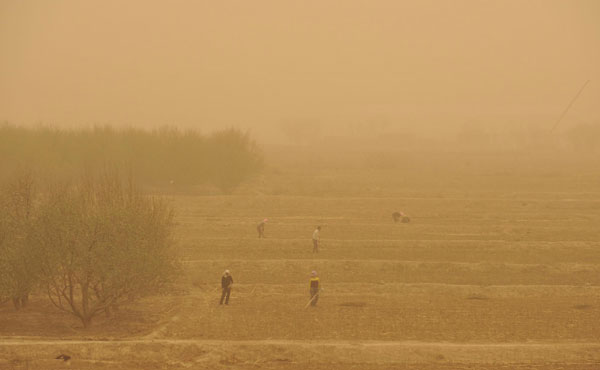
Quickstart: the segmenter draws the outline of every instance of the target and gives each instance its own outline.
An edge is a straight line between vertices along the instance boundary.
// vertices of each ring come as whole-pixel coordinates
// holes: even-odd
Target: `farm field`
[[[321,156],[308,151],[289,154],[271,147],[268,158],[274,158],[262,177],[229,195],[179,188],[155,190],[172,201],[177,213],[179,250],[183,275],[174,290],[124,307],[112,318],[99,317],[91,329],[83,330],[78,320],[52,309],[44,295],[36,295],[27,309],[17,313],[7,304],[0,306],[0,369],[61,369],[67,365],[53,358],[62,352],[72,356],[70,369],[545,369],[600,369],[600,171],[595,161],[553,157],[536,158],[501,155],[433,154],[420,158],[415,154],[385,153],[363,157],[357,154]],[[318,270],[324,290],[317,306],[306,308],[310,270]],[[235,282],[229,306],[218,306],[220,277],[225,269],[231,270]],[[313,255],[310,236],[316,225],[321,225],[322,249]],[[411,216],[410,224],[394,224],[390,214],[399,209]],[[257,239],[256,224],[267,216],[266,239]]]

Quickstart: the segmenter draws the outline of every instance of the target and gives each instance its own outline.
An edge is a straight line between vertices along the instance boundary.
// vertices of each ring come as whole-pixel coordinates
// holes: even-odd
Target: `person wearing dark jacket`
[[[223,303],[224,298],[225,299],[225,303],[227,306],[229,301],[231,290],[231,288],[233,284],[233,279],[231,275],[229,270],[225,270],[222,277],[221,281],[222,289],[222,293],[220,301],[220,305],[224,304]]]

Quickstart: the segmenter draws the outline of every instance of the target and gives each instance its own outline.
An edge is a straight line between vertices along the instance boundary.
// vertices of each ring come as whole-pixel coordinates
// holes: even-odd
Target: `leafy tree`
[[[34,237],[39,249],[42,263],[41,280],[52,303],[57,307],[78,317],[86,328],[90,326],[93,318],[101,312],[110,312],[110,308],[138,296],[154,292],[170,280],[176,270],[173,249],[173,211],[164,201],[144,196],[132,182],[123,183],[117,174],[106,173],[100,176],[88,176],[78,183],[56,187],[49,192],[46,201],[40,208],[39,216],[36,221]]]

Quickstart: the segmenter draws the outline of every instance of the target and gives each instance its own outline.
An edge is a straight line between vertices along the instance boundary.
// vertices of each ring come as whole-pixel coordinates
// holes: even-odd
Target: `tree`
[[[29,295],[37,283],[39,268],[39,261],[36,257],[35,249],[28,239],[35,213],[35,200],[36,196],[33,178],[30,174],[22,174],[4,186],[0,192],[0,245],[0,301],[11,299],[16,310],[26,307]]]
[[[263,160],[262,153],[248,134],[234,129],[230,129],[214,133],[210,138],[208,145],[208,153],[211,157],[209,171],[209,177],[215,186],[219,188],[225,193],[230,193],[245,180],[260,171],[263,165]]]
[[[76,184],[58,186],[49,192],[46,202],[41,206],[35,229],[34,238],[41,254],[41,280],[52,303],[57,307],[78,317],[86,328],[90,326],[93,318],[101,312],[110,312],[110,308],[134,297],[154,292],[170,280],[176,270],[173,249],[173,211],[164,201],[144,196],[131,180],[124,184],[117,174],[106,173],[99,176],[88,176]]]
[[[78,174],[81,167],[98,167],[105,163],[113,163],[131,169],[140,183],[156,186],[194,186],[212,184],[227,192],[231,192],[237,186],[262,170],[262,155],[247,133],[233,129],[218,131],[210,135],[203,135],[193,130],[182,131],[176,128],[164,128],[153,131],[135,129],[119,130],[108,126],[89,129],[67,130],[45,127],[29,128],[5,124],[0,124],[0,169],[0,178],[10,174],[10,169],[25,165],[48,177],[70,178]]]

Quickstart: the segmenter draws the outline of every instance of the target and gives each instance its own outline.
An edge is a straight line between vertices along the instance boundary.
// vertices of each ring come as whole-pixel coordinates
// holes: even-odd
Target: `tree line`
[[[26,307],[30,295],[35,292],[44,293],[56,308],[70,313],[80,319],[84,327],[89,327],[94,317],[100,313],[110,314],[123,303],[147,294],[153,294],[173,280],[178,269],[174,248],[174,210],[163,200],[144,195],[132,179],[123,180],[116,171],[105,171],[99,174],[87,174],[73,181],[43,185],[30,173],[21,174],[4,183],[0,190],[0,288],[0,303],[11,300],[16,310]]]
[[[257,145],[250,137],[248,133],[233,129],[221,130],[205,136],[196,131],[165,127],[151,131],[133,128],[117,129],[106,126],[86,129],[62,129],[47,127],[29,128],[6,124],[0,125],[0,166],[5,174],[19,168],[31,168],[63,178],[71,177],[80,172],[82,168],[99,168],[108,163],[131,169],[137,180],[144,184],[158,186],[171,184],[186,185],[214,185],[226,193],[230,193],[239,185],[261,171],[263,164],[263,156]]]

